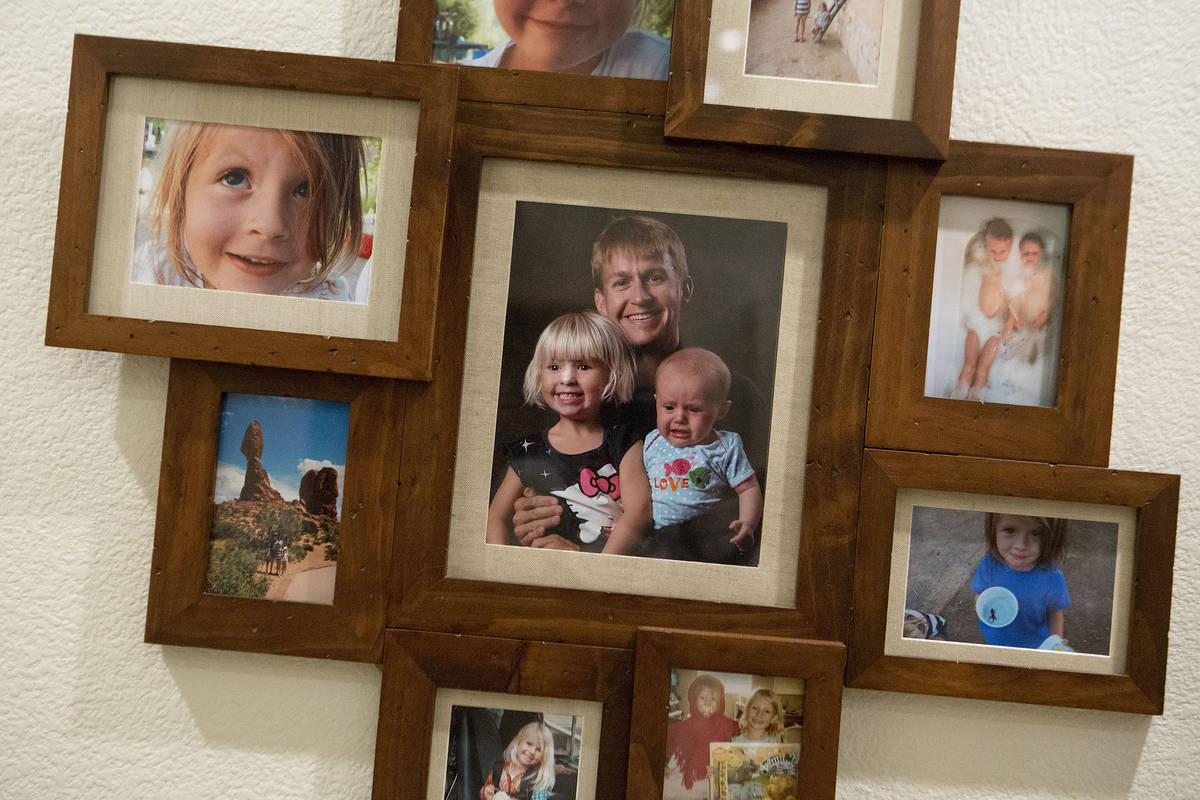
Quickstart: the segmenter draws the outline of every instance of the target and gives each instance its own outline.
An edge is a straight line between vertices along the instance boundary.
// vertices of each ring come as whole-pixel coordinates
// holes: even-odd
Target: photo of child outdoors
[[[745,74],[750,75],[870,85],[878,83],[884,0],[834,0],[816,3],[805,0],[751,0],[746,40]]]
[[[433,43],[434,61],[497,68],[665,81],[668,75],[669,45],[675,0],[591,0],[587,2],[560,2],[556,0],[438,0]]]
[[[664,800],[724,798],[762,798],[766,800],[785,800],[798,794],[798,768],[803,726],[804,684],[800,679],[689,670],[672,670],[668,706],[667,761],[664,777]]]
[[[349,403],[274,396],[227,393],[223,395],[214,492],[213,521],[205,593],[332,605],[333,601],[340,533],[341,505],[349,429]]]
[[[447,800],[576,800],[583,720],[576,716],[520,710],[454,705],[451,712],[445,781],[440,796]]]
[[[763,505],[786,231],[786,224],[518,201],[504,332],[487,543],[741,565],[757,564]]]
[[[963,400],[1053,407],[1055,403],[1069,209],[1065,206],[963,197],[944,197],[940,211],[925,385],[926,396]]]
[[[915,506],[913,510],[905,602],[904,637],[1020,648],[1109,655],[1112,626],[1118,527],[1116,523],[1020,514]]]
[[[381,144],[380,139],[339,134],[250,127],[149,117],[145,118],[131,282],[144,284],[211,289],[345,302],[367,303]]]

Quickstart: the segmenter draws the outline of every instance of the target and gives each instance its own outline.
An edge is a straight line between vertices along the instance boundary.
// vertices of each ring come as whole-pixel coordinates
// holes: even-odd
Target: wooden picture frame
[[[413,65],[76,35],[46,335],[48,345],[423,380],[429,377],[456,82],[455,73]],[[139,263],[135,245],[139,203],[148,204],[146,167],[140,166],[144,121],[158,117],[380,137],[379,224],[370,261],[374,278],[366,304],[228,291],[195,293],[189,285],[154,285],[130,274],[130,263]]]
[[[744,64],[729,64],[710,87],[711,53],[732,53],[731,59],[746,51],[749,37],[746,30],[722,29],[719,43],[714,43],[714,7],[738,24],[750,14],[742,9],[749,1],[725,9],[711,0],[677,0],[665,128],[667,136],[942,160],[947,157],[960,0],[924,0],[918,10],[909,2],[903,19],[889,20],[896,52],[890,60],[880,56],[880,42],[875,43],[875,71],[894,63],[894,84],[889,88],[882,79],[876,85],[795,81],[750,73]],[[850,91],[862,93],[863,107],[847,106]],[[771,104],[782,97],[790,104],[786,109]],[[820,47],[824,45],[803,43],[795,47]],[[889,50],[886,38],[882,47],[885,55]],[[726,39],[736,40],[732,51]],[[911,67],[912,77],[902,75]]]
[[[445,265],[435,380],[410,395],[401,482],[406,536],[397,540],[392,561],[395,579],[389,601],[388,626],[630,647],[638,625],[692,624],[740,631],[843,639],[848,606],[849,565],[861,454],[862,406],[878,240],[880,173],[878,164],[862,157],[818,157],[717,145],[663,143],[656,121],[608,114],[463,104],[457,129],[450,244]],[[794,593],[775,606],[521,585],[448,577],[447,564],[452,531],[449,492],[465,459],[453,451],[459,432],[475,224],[481,173],[488,159],[520,160],[527,163],[620,167],[637,176],[646,171],[668,175],[717,174],[821,186],[827,197],[815,352],[823,355],[815,363],[807,427],[807,456]],[[790,565],[779,567],[786,578],[792,574]],[[484,287],[472,287],[472,298]]]
[[[375,800],[408,800],[443,794],[427,794],[438,690],[467,690],[518,699],[523,697],[582,702],[601,706],[599,717],[598,769],[590,792],[581,791],[576,797],[620,797],[625,783],[625,759],[633,683],[633,654],[630,650],[391,629],[386,634],[372,796]],[[494,701],[509,705],[502,697]]]
[[[1163,713],[1179,476],[1087,467],[876,450],[865,451],[847,686],[908,692],[1152,714]],[[897,554],[892,543],[906,536],[897,517],[905,492],[961,493],[971,508],[1004,511],[1019,499],[1036,514],[1088,503],[1102,513],[1126,516],[1134,530],[1131,543],[1117,545],[1115,583],[1111,584],[1114,627],[1127,629],[1125,644],[1109,649],[1109,656],[1123,648],[1124,658],[1092,673],[1084,672],[1092,655],[958,644],[942,652],[946,643],[913,641],[897,631],[904,614],[896,606],[895,588],[904,584],[898,567],[908,556]],[[1019,667],[996,664],[1011,655],[1029,656]],[[1067,540],[1067,555],[1092,544]],[[928,658],[912,655],[927,644],[937,645]],[[1068,607],[1065,634],[1070,641],[1071,611]],[[984,529],[980,526],[978,540],[985,553]],[[907,655],[891,655],[901,647]]]
[[[1108,460],[1133,159],[1129,156],[953,141],[947,161],[939,165],[895,161],[890,163],[866,442],[873,447],[1104,466]],[[933,268],[943,196],[1065,206],[1070,214],[1054,408],[926,397],[925,385],[935,277]]]
[[[666,101],[666,81],[503,69],[496,67],[438,64],[437,69],[458,71],[459,97],[464,100],[505,103],[569,109],[580,109],[662,115]],[[426,65],[433,62],[435,20],[437,16],[437,0],[414,0],[400,5],[398,17],[396,57],[397,62]]]
[[[146,642],[372,662],[381,658],[387,576],[386,563],[396,519],[396,499],[405,384],[384,379],[278,370],[172,359],[145,634]],[[224,394],[229,392],[349,403],[349,422],[333,604],[322,605],[209,594],[204,591],[213,527],[218,448]]]
[[[705,633],[675,629],[642,628],[637,631],[633,708],[629,739],[629,763],[626,796],[657,800],[663,796],[664,767],[667,763],[668,699],[672,670],[686,668],[704,671],[746,673],[758,676],[798,678],[804,681],[803,727],[798,776],[806,797],[832,799],[835,795],[843,677],[846,654],[844,644],[771,637]]]

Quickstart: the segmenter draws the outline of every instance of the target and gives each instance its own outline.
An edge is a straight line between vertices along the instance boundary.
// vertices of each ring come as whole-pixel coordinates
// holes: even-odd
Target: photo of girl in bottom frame
[[[663,800],[787,800],[798,796],[800,746],[803,720],[804,684],[801,679],[689,670],[672,670],[668,707],[667,756],[663,784]]]
[[[449,740],[443,800],[572,800],[576,799],[583,719],[575,716],[532,711],[455,705],[451,711]]]
[[[1118,526],[1114,523],[1014,513],[913,506],[903,633],[904,638],[984,644],[992,646],[1108,655],[1110,651]]]

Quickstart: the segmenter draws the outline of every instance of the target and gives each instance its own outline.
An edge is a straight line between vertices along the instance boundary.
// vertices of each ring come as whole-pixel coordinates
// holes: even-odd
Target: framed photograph
[[[373,788],[373,800],[475,800],[482,798],[537,796],[552,800],[590,800],[621,796],[625,783],[626,741],[633,682],[633,653],[629,650],[389,629],[386,636]]]
[[[1108,459],[1132,167],[1131,156],[1051,150],[955,141],[941,166],[897,161],[890,164],[872,366],[867,442],[876,447],[1102,466]]]
[[[75,44],[46,339],[50,345],[410,379],[429,378],[456,83],[454,74],[429,67],[78,35]]]
[[[402,431],[404,384],[383,379],[172,360],[145,641],[374,662],[381,657],[386,572],[385,563],[396,519],[396,487]]]
[[[1026,462],[870,450],[866,451],[855,576],[854,614],[847,678],[848,686],[1156,714],[1162,714],[1179,480],[1178,476]]]
[[[677,0],[665,130],[669,136],[934,159],[947,158],[959,9],[959,0],[831,0],[827,3],[804,0]]]
[[[663,114],[675,0],[607,0],[587,3],[517,2],[510,0],[417,0],[400,5],[398,22],[397,61],[460,66],[460,97],[471,100],[651,114]]]
[[[402,474],[402,507],[425,509],[393,554],[393,571],[406,576],[390,599],[389,625],[630,646],[638,624],[717,620],[741,631],[835,637],[846,619],[849,555],[861,452],[850,452],[861,433],[857,387],[864,383],[879,214],[879,165],[858,156],[803,158],[774,151],[662,142],[660,129],[642,119],[584,112],[479,106],[464,109],[458,128],[453,217],[456,247],[447,262],[446,304],[458,313],[439,330],[439,379],[410,406],[404,446],[415,472]]]
[[[846,652],[842,643],[645,628],[637,632],[633,717],[629,737],[629,769],[626,796],[667,800],[716,800],[739,797],[784,800],[789,797],[833,798],[835,792],[842,683]]]

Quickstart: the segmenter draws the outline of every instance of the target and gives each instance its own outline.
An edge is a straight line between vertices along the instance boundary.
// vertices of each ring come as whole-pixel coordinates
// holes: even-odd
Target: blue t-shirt
[[[1065,609],[1070,606],[1070,599],[1063,572],[1053,565],[1038,566],[1028,571],[1017,571],[989,554],[984,556],[980,561],[971,584],[972,591],[978,595],[991,586],[1001,586],[1010,590],[1018,600],[1017,616],[1008,626],[996,628],[979,621],[980,630],[988,644],[1000,646],[1038,648],[1049,635],[1047,616],[1049,611]]]
[[[712,443],[678,447],[671,444],[655,429],[644,439],[643,452],[644,465],[651,484],[653,518],[656,529],[683,523],[699,516],[715,505],[735,487],[755,475],[746,455],[739,434],[728,431],[715,431],[716,437]]]

